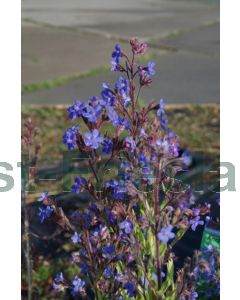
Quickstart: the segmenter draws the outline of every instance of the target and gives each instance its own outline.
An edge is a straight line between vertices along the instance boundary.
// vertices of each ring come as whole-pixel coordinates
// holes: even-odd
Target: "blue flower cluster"
[[[87,183],[86,179],[82,177],[75,177],[74,181],[76,182],[72,185],[71,189],[74,191],[74,192],[78,194],[79,193],[86,187]]]
[[[70,106],[67,110],[69,114],[69,118],[73,120],[79,117],[82,117],[86,119],[90,122],[92,123],[96,123],[98,118],[101,114],[103,110],[105,107],[105,103],[100,99],[96,97],[92,97],[84,103],[77,101],[73,104],[75,105]]]
[[[115,49],[112,53],[112,58],[113,58],[111,62],[112,67],[111,70],[113,71],[117,71],[117,66],[120,62],[120,60],[122,56],[121,48],[119,44],[117,44],[115,45]]]
[[[101,98],[102,96],[103,101],[105,101],[106,106],[108,105],[112,107],[113,106],[114,106],[116,98],[115,94],[111,89],[109,84],[105,83],[103,83],[103,89],[101,93]]]
[[[102,250],[103,256],[110,259],[114,256],[115,250],[115,246],[113,244],[109,244],[105,246],[104,246]]]
[[[191,229],[194,231],[196,230],[199,225],[204,225],[204,221],[202,221],[199,215],[200,210],[198,208],[194,208],[196,209],[193,209],[193,213],[195,217],[193,220],[190,220]]]
[[[73,150],[76,146],[77,134],[78,130],[78,126],[73,126],[69,128],[68,128],[64,134],[63,137],[63,142],[66,146],[67,144],[68,150]]]
[[[77,117],[81,117],[82,115],[83,110],[85,106],[84,105],[81,101],[76,101],[73,106],[70,106],[67,110],[69,114],[69,118],[73,120],[77,118]]]
[[[76,296],[83,291],[84,291],[85,287],[85,282],[81,279],[76,276],[72,282],[73,287],[72,290],[71,294],[74,296]]]
[[[47,207],[39,208],[39,212],[38,215],[41,223],[42,223],[51,216],[54,210],[53,209],[51,206],[45,206]]]
[[[125,128],[126,130],[130,130],[130,124],[128,120],[121,117],[117,114],[113,107],[109,107],[108,112],[108,116],[109,118],[112,122],[113,126],[118,127],[116,126],[121,126]]]
[[[126,186],[125,181],[119,180],[121,181],[114,180],[116,179],[112,179],[106,182],[106,187],[112,189],[113,193],[112,195],[115,200],[120,200],[125,198],[127,190]]]

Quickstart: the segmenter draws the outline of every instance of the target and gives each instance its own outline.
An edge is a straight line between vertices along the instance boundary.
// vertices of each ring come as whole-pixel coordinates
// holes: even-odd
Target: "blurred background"
[[[85,99],[93,95],[99,95],[102,81],[113,82],[112,75],[109,70],[112,50],[116,42],[121,42],[122,48],[127,50],[129,37],[138,37],[150,43],[151,48],[148,58],[156,62],[157,75],[150,90],[146,89],[143,95],[145,101],[149,101],[153,98],[157,100],[163,98],[168,103],[219,103],[219,0],[123,0],[119,1],[107,0],[66,0],[22,0],[22,104],[58,104],[71,103],[77,99]]]
[[[219,127],[220,67],[219,38],[220,34],[219,13],[219,0],[80,0],[22,0],[22,122],[29,116],[40,130],[38,138],[41,145],[34,183],[23,200],[24,217],[29,219],[29,228],[22,227],[23,236],[22,299],[27,299],[29,294],[26,262],[29,262],[31,271],[32,299],[48,300],[53,299],[71,299],[68,295],[55,296],[50,289],[55,274],[62,270],[71,278],[75,271],[69,262],[72,249],[69,240],[69,235],[64,234],[50,221],[40,225],[37,214],[40,205],[36,200],[41,192],[46,191],[56,196],[59,203],[68,216],[75,208],[85,207],[86,199],[65,192],[71,185],[76,172],[72,166],[62,174],[63,160],[66,148],[62,143],[62,136],[65,130],[74,124],[67,118],[66,107],[76,100],[85,100],[92,96],[100,94],[103,82],[114,83],[116,75],[110,71],[111,53],[116,43],[120,43],[124,51],[129,49],[128,42],[131,37],[138,37],[149,43],[150,49],[143,62],[151,60],[156,62],[156,73],[151,87],[145,88],[141,97],[141,105],[163,97],[167,105],[166,109],[170,128],[180,136],[181,153],[189,160],[188,172],[184,172],[180,179],[192,185],[197,203],[211,202],[214,222],[218,224],[219,213],[218,196],[214,191],[218,190],[218,174],[208,170],[216,170],[219,157]],[[181,264],[186,256],[191,256],[194,249],[200,249],[204,228],[200,225],[196,233],[188,232],[181,242],[177,244],[174,250]],[[24,238],[26,230],[30,231],[29,240]],[[26,240],[30,250],[26,250]]]

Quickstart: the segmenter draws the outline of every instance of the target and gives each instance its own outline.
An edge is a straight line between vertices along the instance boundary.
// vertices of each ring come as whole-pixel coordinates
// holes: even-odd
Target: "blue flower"
[[[149,167],[149,166],[146,166],[142,167],[142,173],[143,177],[142,178],[148,185],[152,185],[155,181],[155,175],[154,177],[152,168]]]
[[[84,291],[85,286],[85,282],[76,276],[74,280],[72,282],[73,288],[71,293],[74,297],[75,296]]]
[[[122,272],[120,272],[116,274],[114,278],[116,283],[119,284],[117,283],[125,282],[128,278],[126,274]]]
[[[190,221],[191,228],[194,232],[195,231],[198,225],[204,225],[204,221],[200,220],[200,216],[197,216],[196,218]]]
[[[113,275],[113,271],[111,267],[108,267],[104,269],[103,276],[107,279],[111,279],[109,278],[113,277],[114,273]]]
[[[172,231],[173,227],[172,225],[168,225],[167,227],[162,228],[160,232],[158,234],[158,239],[164,243],[165,244],[167,244],[169,240],[174,238],[175,236],[175,235]]]
[[[75,105],[70,106],[67,110],[69,114],[69,118],[72,119],[76,119],[76,118],[81,116],[82,115],[82,111],[84,107],[84,104],[82,102],[78,101],[77,101],[73,104]]]
[[[109,154],[112,150],[112,148],[113,144],[111,140],[104,140],[102,144],[103,146],[103,152],[107,154]]]
[[[192,164],[193,159],[191,154],[190,151],[186,150],[182,153],[181,158],[182,156],[183,160],[184,164],[188,167]]]
[[[130,126],[129,121],[123,118],[122,118],[118,115],[117,114],[113,107],[109,107],[108,109],[109,109],[108,115],[109,119],[112,121],[113,126],[124,126],[126,130],[130,130]]]
[[[118,199],[120,200],[124,199],[125,195],[127,191],[127,190],[126,186],[122,183],[120,184],[119,185],[119,186],[114,188],[113,193],[113,197],[114,199]]]
[[[81,243],[82,242],[81,235],[79,233],[75,232],[71,238],[71,239],[74,244],[78,243]]]
[[[192,209],[192,212],[195,217],[199,216],[200,210],[198,207],[196,207]]]
[[[123,231],[127,234],[130,234],[132,231],[134,227],[133,223],[129,220],[126,220],[124,221],[119,224],[119,228],[125,230]]]
[[[160,138],[156,140],[156,145],[159,151],[163,153],[164,154],[168,153],[169,149],[169,145],[170,147],[168,140],[163,140]]]
[[[192,292],[191,293],[189,297],[189,300],[193,300],[197,299],[198,295],[198,293],[194,291]]]
[[[165,112],[165,109],[164,111],[165,104],[163,99],[160,99],[159,104],[159,108],[157,112],[158,117],[159,116],[163,114],[164,116]]]
[[[208,298],[212,296],[213,294],[211,290],[210,289],[205,292],[205,297]]]
[[[85,179],[82,177],[75,177],[74,181],[76,182],[72,185],[71,189],[74,191],[74,192],[78,194],[79,193],[86,187],[87,183],[86,179]]]
[[[46,208],[39,208],[39,212],[38,215],[41,223],[43,223],[46,219],[50,217],[53,212],[53,208],[49,206],[44,207]]]
[[[106,187],[109,188],[113,189],[113,198],[116,199],[123,199],[127,190],[125,185],[124,182],[121,181],[119,182],[113,179],[110,180],[106,182]]]
[[[69,128],[68,128],[64,134],[63,137],[63,143],[67,145],[69,150],[73,150],[76,146],[76,135],[78,130],[77,126],[73,126]]]
[[[120,116],[118,115],[117,114],[115,110],[113,109],[115,108],[109,107],[108,118],[109,116],[109,118],[112,122],[113,126],[120,126]]]
[[[152,61],[148,62],[147,72],[149,76],[154,76],[156,72],[155,72],[154,68],[155,66],[155,62],[150,62]]]
[[[64,291],[65,287],[63,283],[60,282],[60,283],[53,282],[52,287],[53,291],[56,292],[60,292]]]
[[[117,81],[115,85],[115,87],[118,91],[122,98],[124,102],[124,106],[127,107],[131,100],[131,99],[128,94],[129,90],[129,85],[128,80],[121,76],[120,76]]]
[[[82,114],[86,119],[88,119],[89,122],[95,123],[100,115],[102,111],[102,109],[101,105],[97,104],[99,105],[93,106],[87,106]]]
[[[135,295],[136,289],[134,284],[130,282],[125,283],[123,286],[123,290],[124,288],[127,292],[127,293],[130,297],[134,297]]]
[[[118,65],[120,63],[120,59],[122,55],[120,46],[121,45],[117,44],[115,45],[115,49],[112,53],[112,57]]]
[[[160,120],[160,124],[162,128],[162,129],[166,131],[167,129],[166,125],[168,122],[168,120],[166,116],[164,108],[165,104],[162,98],[159,103],[159,109],[157,111],[157,116],[159,116]]]
[[[121,76],[120,76],[117,81],[115,85],[115,87],[120,93],[121,95],[121,92],[128,92],[129,90],[129,84],[127,79]]]
[[[142,153],[141,152],[138,156],[138,161],[140,166],[145,166],[147,164],[148,160],[146,156]]]
[[[122,99],[124,102],[124,106],[126,109],[129,105],[131,101],[131,99],[129,95],[127,93],[123,92],[121,94]]]
[[[115,215],[114,215],[110,209],[106,209],[106,212],[107,222],[112,225],[115,223],[116,219]]]
[[[95,228],[93,234],[92,232],[92,237],[95,238],[101,236],[106,236],[104,235],[108,234],[108,228],[105,226],[101,224],[99,226]]]
[[[180,146],[179,145],[177,142],[172,142],[174,143],[170,144],[169,149],[170,155],[171,153],[174,157],[178,157],[179,155]],[[166,132],[169,138],[169,134],[172,134],[168,128],[166,131]]]
[[[115,60],[112,60],[111,63],[111,71],[117,71],[117,65],[118,65]]]
[[[124,160],[126,161],[122,161],[119,167],[118,175],[123,181],[130,180],[132,176],[133,172],[133,170],[132,166],[129,162],[129,161]]]
[[[98,130],[96,129],[94,129],[93,132],[90,133],[88,132],[83,135],[85,136],[84,141],[86,145],[87,146],[92,148],[93,149],[97,149],[99,147],[99,143],[102,143],[103,141],[103,139],[100,134]]]
[[[115,102],[115,96],[114,92],[110,89],[110,85],[105,83],[103,83],[103,91],[102,89],[101,95],[103,99],[104,100],[105,100],[107,105],[113,106]]]
[[[106,182],[106,187],[109,188],[113,188],[113,189],[117,187],[118,187],[119,184],[117,180],[113,179],[110,180]]]
[[[129,137],[126,137],[124,141],[125,143],[125,147],[132,152],[136,149],[136,143],[132,136],[127,136]]]
[[[88,269],[88,266],[85,264],[87,263],[81,262],[79,265],[81,272],[82,273],[87,273]]]
[[[115,248],[113,244],[107,244],[107,245],[103,247],[102,252],[103,252],[103,256],[107,258],[112,258],[114,254],[115,250]]]
[[[60,284],[58,283],[63,283],[64,279],[63,277],[63,273],[61,272],[58,274],[57,274],[54,280],[55,283]]]
[[[46,200],[48,196],[48,192],[45,192],[41,193],[41,194],[37,201],[41,202],[45,200],[45,198]]]

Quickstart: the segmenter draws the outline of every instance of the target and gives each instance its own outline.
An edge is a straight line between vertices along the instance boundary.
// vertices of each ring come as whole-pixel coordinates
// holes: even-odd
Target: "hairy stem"
[[[156,178],[156,185],[154,191],[154,206],[155,224],[155,237],[156,255],[157,274],[158,284],[158,289],[160,289],[161,285],[161,265],[159,253],[160,247],[159,247],[160,245],[159,240],[157,236],[159,221],[159,189],[160,173],[159,160],[158,162]]]
[[[98,184],[99,181],[96,171],[93,166],[92,161],[91,163],[91,159],[88,160],[89,164],[89,165],[92,171],[97,182]]]
[[[25,255],[27,271],[27,275],[28,293],[28,300],[31,300],[32,298],[32,269],[31,254],[31,250],[29,238],[29,221],[27,208],[26,203],[26,192],[24,191],[22,199],[22,203],[24,214],[24,223],[25,241]]]

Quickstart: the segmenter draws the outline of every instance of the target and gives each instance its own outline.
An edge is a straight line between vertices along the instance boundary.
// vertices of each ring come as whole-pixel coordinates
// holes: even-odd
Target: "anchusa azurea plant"
[[[70,290],[72,296],[101,299],[197,299],[197,293],[194,289],[194,285],[187,281],[183,270],[178,273],[174,272],[174,256],[172,248],[188,229],[195,231],[197,227],[204,224],[204,216],[210,208],[206,205],[193,207],[191,191],[174,178],[181,169],[182,161],[179,157],[179,143],[177,135],[169,129],[163,100],[142,106],[139,99],[142,89],[151,85],[155,70],[155,63],[150,61],[145,65],[137,64],[137,58],[147,51],[148,45],[133,38],[130,42],[131,55],[127,55],[117,43],[112,54],[111,70],[119,75],[114,86],[103,82],[100,98],[95,96],[83,102],[77,101],[67,109],[69,118],[75,122],[63,135],[63,142],[69,150],[78,150],[86,159],[89,169],[89,175],[76,177],[72,185],[72,192],[88,194],[91,199],[85,209],[74,211],[71,216],[66,216],[53,197],[45,193],[38,199],[44,204],[39,213],[40,221],[44,222],[48,218],[54,218],[60,226],[70,232],[69,239],[75,250],[72,254],[71,264],[76,264],[79,270],[74,278],[66,278],[63,272],[56,275],[53,285],[55,291]]]

